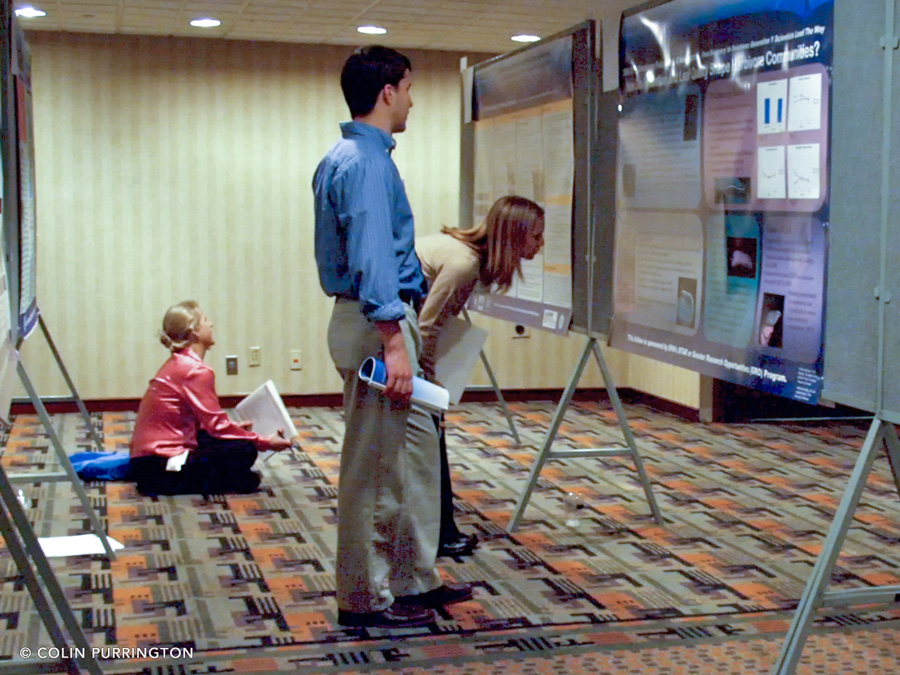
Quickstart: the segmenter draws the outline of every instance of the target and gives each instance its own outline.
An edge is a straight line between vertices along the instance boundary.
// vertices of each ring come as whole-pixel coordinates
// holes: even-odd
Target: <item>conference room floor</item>
[[[464,674],[567,673],[727,674],[770,672],[868,427],[864,422],[705,424],[687,421],[636,402],[626,408],[666,523],[654,523],[629,457],[570,459],[547,464],[518,531],[506,532],[510,514],[549,427],[555,404],[537,401],[510,405],[523,444],[516,447],[497,404],[473,403],[455,407],[448,416],[448,440],[459,524],[483,542],[473,557],[438,560],[445,580],[475,583],[474,600],[446,609],[435,626],[397,631],[343,628],[336,623],[333,572],[337,478],[343,424],[338,408],[291,408],[303,450],[259,459],[263,488],[253,495],[141,497],[130,483],[88,483],[87,492],[110,535],[126,546],[111,563],[97,555],[54,559],[54,569],[93,646],[132,648],[156,645],[192,649],[190,658],[103,661],[104,673],[191,672],[372,672]],[[837,675],[900,672],[900,607],[893,605],[822,611],[797,672]],[[886,460],[878,460],[833,577],[833,589],[900,584],[900,506]],[[0,658],[10,659],[24,646],[50,645],[9,555],[2,551],[0,601],[6,624],[0,640]],[[40,537],[87,532],[87,519],[67,483],[24,486],[29,515]],[[607,401],[573,403],[557,438],[556,447],[601,447],[620,441],[615,417]],[[52,469],[55,461],[37,417],[19,414],[5,439],[2,465],[8,473]],[[134,413],[97,413],[91,417],[107,449],[127,449]],[[79,415],[63,414],[52,419],[69,453],[92,445]],[[573,510],[569,494],[578,494],[586,507]]]

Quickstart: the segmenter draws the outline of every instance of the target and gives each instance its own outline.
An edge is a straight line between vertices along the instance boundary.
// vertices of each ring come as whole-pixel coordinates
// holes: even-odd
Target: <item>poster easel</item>
[[[111,561],[115,559],[115,555],[107,539],[106,532],[85,491],[82,481],[77,475],[54,428],[48,412],[33,384],[21,359],[18,360],[17,367],[18,375],[43,426],[62,470],[58,472],[36,473],[20,473],[9,476],[9,481],[14,484],[68,481],[76,494],[90,524],[92,531],[100,540],[107,558]],[[95,430],[89,413],[84,405],[64,364],[42,316],[39,313],[39,324],[63,376],[87,426],[93,441],[99,451],[103,451],[103,444]],[[20,348],[24,339],[20,337],[16,349]]]
[[[4,252],[10,316],[11,342],[19,353],[25,340],[39,325],[98,450],[103,451],[103,445],[78,394],[37,305],[36,296],[36,214],[34,156],[34,132],[31,91],[31,60],[27,40],[12,11],[12,4],[5,0],[0,7],[0,21],[3,29],[2,50],[0,54],[2,125],[0,143],[2,147]],[[10,477],[10,483],[31,483],[66,481],[70,482],[87,516],[93,533],[99,537],[108,559],[115,559],[103,527],[61,444],[45,407],[33,384],[20,357],[15,367],[18,375],[44,427],[62,470],[58,472],[26,473]]]
[[[4,341],[3,358],[15,358],[18,375],[39,415],[64,471],[56,474],[39,473],[21,474],[12,479],[0,465],[0,533],[55,648],[44,659],[38,648],[22,647],[13,661],[0,665],[0,673],[66,672],[101,675],[102,670],[92,651],[78,619],[72,610],[13,487],[13,483],[69,480],[77,493],[94,532],[100,539],[108,558],[112,561],[113,555],[102,526],[55,432],[43,403],[34,388],[17,351],[35,324],[29,323],[29,330],[18,330],[22,304],[21,267],[23,256],[28,258],[32,273],[34,260],[33,155],[30,97],[18,98],[30,88],[30,59],[24,36],[14,17],[12,2],[1,0],[0,5],[0,121],[0,166],[2,170],[3,242],[0,252],[5,273],[1,273],[3,305],[0,312],[10,312],[9,323],[3,316],[1,333],[10,335],[9,341]],[[40,325],[74,397],[88,421],[91,434],[98,447],[102,446],[44,322],[40,318]],[[29,237],[22,237],[22,211],[28,212]],[[4,377],[2,397],[8,405],[11,381]],[[36,303],[28,308],[30,320],[35,318]],[[23,174],[27,174],[28,186],[23,190]],[[24,119],[17,119],[20,107]],[[33,289],[33,273],[28,284]],[[22,135],[27,128],[27,139]]]
[[[900,439],[894,425],[876,416],[873,420],[824,544],[796,611],[772,675],[793,675],[801,656],[806,641],[810,634],[817,610],[826,607],[869,604],[883,602],[895,602],[900,594],[900,585],[873,587],[827,592],[827,587],[867,480],[880,447],[884,446],[889,460],[895,484],[900,495]]]
[[[61,658],[52,660],[38,658],[37,654],[28,655],[24,650],[19,650],[20,658],[9,663],[0,665],[0,674],[30,672],[54,672],[61,666],[71,673],[78,673],[84,670],[94,675],[101,675],[102,671],[98,660],[93,656],[90,646],[79,622],[68,602],[31,526],[23,507],[18,501],[10,479],[0,465],[0,530],[5,546],[12,556],[53,644],[59,651]],[[105,536],[101,537],[108,548]]]
[[[825,607],[897,602],[900,597],[900,584],[829,592],[827,587],[880,447],[884,447],[896,489],[900,495],[900,442],[895,425],[900,419],[896,386],[896,344],[898,332],[896,301],[892,302],[892,291],[898,287],[894,258],[897,217],[895,158],[897,118],[894,66],[900,47],[896,24],[898,9],[896,0],[885,0],[883,12],[859,13],[857,4],[842,0],[835,2],[836,23],[845,28],[835,46],[845,58],[835,59],[835,88],[841,95],[835,97],[834,134],[837,144],[832,218],[843,227],[833,227],[828,266],[845,273],[829,290],[829,323],[826,334],[826,363],[825,382],[833,394],[830,398],[875,413],[848,483],[783,644],[772,675],[794,675],[818,610]],[[854,107],[844,107],[859,91],[870,95],[880,87],[883,93],[880,122],[860,131]],[[869,259],[863,259],[847,243],[863,238],[874,243]],[[878,327],[865,333],[864,342],[841,343],[841,335],[853,339],[850,328],[861,325]],[[868,175],[858,177],[858,162],[876,155],[882,158]],[[859,208],[859,194],[881,196],[866,201],[865,210]],[[872,35],[880,37],[880,50],[872,49]],[[875,288],[872,296],[858,292]],[[860,302],[867,297],[876,302]]]
[[[664,522],[641,458],[623,406],[615,387],[611,374],[600,349],[596,337],[590,336],[587,341],[581,357],[559,403],[543,446],[531,470],[528,481],[519,498],[507,529],[511,533],[517,530],[544,465],[552,459],[587,458],[617,456],[629,456],[633,461],[654,519],[661,526]],[[552,445],[591,354],[592,352],[599,367],[611,402],[616,413],[618,422],[624,438],[624,445],[592,449],[575,449],[553,450]]]

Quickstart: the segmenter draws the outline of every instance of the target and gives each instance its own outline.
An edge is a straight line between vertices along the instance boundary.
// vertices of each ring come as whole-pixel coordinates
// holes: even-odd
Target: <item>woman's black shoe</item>
[[[478,539],[476,535],[467,535],[459,533],[455,538],[445,542],[440,543],[437,555],[447,557],[471,556],[478,544]]]

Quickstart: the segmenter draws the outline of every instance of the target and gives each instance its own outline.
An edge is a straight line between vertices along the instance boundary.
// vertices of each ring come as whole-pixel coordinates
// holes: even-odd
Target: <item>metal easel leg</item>
[[[898,495],[900,495],[900,443],[895,426],[889,423],[885,423],[883,433],[888,458]]]
[[[597,342],[594,340],[592,345],[594,355],[600,369],[611,402],[616,413],[619,425],[637,471],[653,516],[656,522],[662,526],[664,521],[653,492],[651,482],[645,470],[642,459],[638,451],[635,439],[628,423],[627,416],[621,401],[607,365]]]
[[[4,472],[0,469],[3,474],[0,478],[0,495],[3,499],[0,503],[0,528],[5,544],[24,579],[26,587],[34,602],[37,610],[55,646],[62,647],[66,645],[64,633],[51,610],[48,602],[40,586],[28,559],[25,547],[18,537],[25,539],[24,535],[16,536],[16,530],[12,520],[22,521],[27,519],[24,509],[20,506]],[[23,510],[21,517],[13,511],[18,508]],[[5,485],[9,485],[8,493]],[[6,515],[8,508],[10,515]]]
[[[71,672],[78,673],[81,666],[93,675],[101,675],[102,671],[99,663],[92,653],[86,637],[75,615],[71,609],[22,507],[18,502],[10,482],[4,470],[0,467],[0,528],[6,545],[25,581],[26,586],[42,621],[54,645],[66,653],[82,655],[75,658],[70,657],[62,660]],[[35,666],[34,672],[43,671],[39,662],[35,660],[22,663],[26,666]],[[65,635],[57,618],[57,614],[68,632],[70,641]],[[45,596],[41,581],[47,590],[50,600]]]
[[[102,441],[94,428],[90,415],[76,389],[73,381],[70,376],[58,351],[44,320],[43,315],[39,313],[39,324],[54,357],[67,384],[71,394],[88,428],[88,432],[92,438],[99,452],[103,452],[105,448]]]
[[[526,486],[518,500],[507,530],[511,533],[516,531],[538,480],[542,469],[545,463],[549,459],[553,442],[567,410],[587,362],[596,339],[592,337],[589,338],[579,362],[572,375],[554,414],[549,431],[543,446],[531,470]]]
[[[521,441],[512,417],[510,413],[498,383],[495,377],[486,355],[483,350],[480,353],[481,359],[492,385],[515,442],[516,446],[521,446]]]
[[[517,447],[522,444],[512,417],[509,411],[500,387],[498,382],[494,374],[484,350],[481,350],[480,357],[491,383],[509,427]],[[471,324],[472,322],[465,306],[462,311],[465,320]]]
[[[81,480],[77,475],[56,433],[46,409],[41,399],[34,388],[21,360],[17,364],[17,369],[21,380],[35,408],[69,482],[76,493],[89,520],[92,530],[100,539],[108,560],[114,560],[115,556],[107,539],[106,533],[94,510],[86,494]],[[41,477],[36,476],[34,481],[39,482]]]
[[[885,438],[884,422],[876,416],[872,423],[825,541],[796,611],[772,675],[793,675],[802,654],[803,648],[811,630],[816,611],[822,604],[822,597],[826,589],[869,474],[878,450]]]

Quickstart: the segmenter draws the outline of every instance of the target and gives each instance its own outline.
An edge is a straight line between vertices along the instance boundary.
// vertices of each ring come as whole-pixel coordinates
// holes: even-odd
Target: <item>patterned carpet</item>
[[[388,670],[407,673],[581,672],[714,673],[766,671],[772,663],[844,488],[867,426],[853,423],[714,425],[691,424],[640,405],[628,405],[630,420],[667,525],[655,524],[627,457],[554,461],[547,466],[518,532],[510,537],[504,528],[555,411],[552,403],[512,404],[523,447],[514,447],[504,419],[495,405],[466,403],[448,415],[448,440],[460,525],[484,541],[473,558],[440,559],[445,579],[475,583],[475,599],[444,612],[437,627],[399,631],[344,629],[336,624],[333,569],[337,475],[342,427],[340,410],[327,408],[292,409],[304,452],[275,455],[257,463],[265,489],[251,496],[143,498],[127,483],[91,483],[87,490],[112,536],[126,545],[112,564],[91,555],[54,561],[55,570],[93,645],[129,647],[160,645],[193,648],[194,660],[172,672],[344,672]],[[900,505],[885,461],[876,463],[833,581],[832,589],[900,583]],[[900,609],[883,607],[823,617],[803,663],[817,673],[872,673],[900,671]],[[50,645],[6,551],[0,557],[0,658],[10,658],[23,646]],[[88,525],[71,489],[64,483],[25,487],[31,517],[40,536],[82,533]],[[574,403],[560,431],[557,447],[602,447],[619,440],[614,414],[606,403]],[[6,440],[2,464],[10,474],[54,466],[36,416],[18,416]],[[93,417],[108,449],[126,449],[134,417],[132,413],[104,413]],[[56,415],[53,420],[69,452],[91,448],[78,415]],[[162,662],[107,664],[111,672],[163,672]],[[566,493],[580,494],[588,507],[574,513],[566,510]]]

